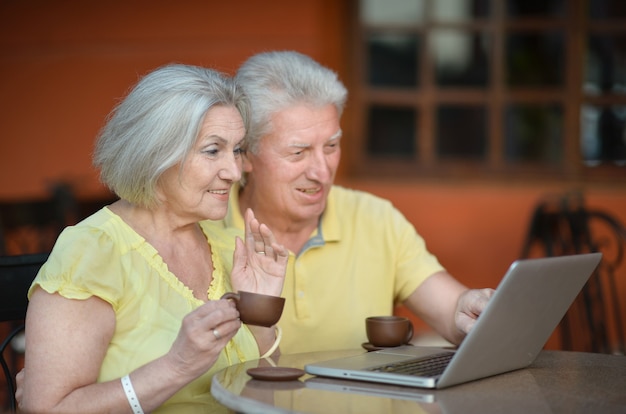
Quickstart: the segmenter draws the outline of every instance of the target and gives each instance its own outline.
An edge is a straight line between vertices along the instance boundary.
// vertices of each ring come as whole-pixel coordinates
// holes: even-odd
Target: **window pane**
[[[593,165],[605,162],[609,162],[613,161],[621,165],[626,164],[626,106],[601,107],[588,105],[582,108],[581,119],[581,147],[582,157],[588,165]]]
[[[387,34],[372,34],[368,38],[369,63],[368,61],[369,79],[370,85],[375,86],[400,87],[408,87],[413,88],[417,86],[418,72],[417,74],[418,56],[418,39],[416,35]]]
[[[470,21],[475,18],[485,18],[489,16],[489,0],[437,0],[432,2],[434,20],[442,22],[459,22]]]
[[[442,158],[473,159],[484,159],[487,149],[487,128],[486,109],[481,106],[443,105],[437,109],[437,149],[438,155]]]
[[[534,17],[563,17],[565,14],[566,0],[507,0],[507,5],[506,10],[508,16],[513,18]]]
[[[589,16],[595,20],[607,19],[626,18],[626,2],[623,0],[593,0],[589,2]]]
[[[424,4],[424,0],[360,0],[360,15],[361,21],[367,25],[398,24],[416,24],[422,22],[424,18],[423,12]]]
[[[506,69],[507,85],[512,86],[561,86],[564,78],[564,43],[562,35],[558,33],[546,33],[542,34],[514,34],[507,36],[506,49]]]
[[[489,44],[487,35],[452,29],[434,29],[430,39],[430,49],[434,56],[436,79],[438,86],[461,86],[484,87],[488,84],[489,74],[488,58],[489,52]]]
[[[626,35],[594,35],[589,37],[586,64],[584,91],[591,94],[610,93],[626,93]]]
[[[368,123],[368,135],[367,150],[370,155],[389,155],[400,156],[408,158],[414,158],[416,151],[416,121],[417,115],[415,110],[411,108],[407,108],[376,106],[371,106],[369,110]]]
[[[506,160],[515,162],[519,161],[524,162],[549,163],[560,162],[562,159],[563,135],[563,111],[559,105],[511,105],[506,109],[505,129],[505,144]]]

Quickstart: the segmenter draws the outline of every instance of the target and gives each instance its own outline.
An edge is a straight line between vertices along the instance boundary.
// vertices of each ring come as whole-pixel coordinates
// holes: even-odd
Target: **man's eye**
[[[242,148],[235,148],[234,151],[235,156],[239,156],[243,154],[245,154],[245,150]]]
[[[331,144],[327,144],[324,149],[324,152],[328,154],[334,153],[340,149],[338,148],[340,148],[338,143],[335,143]]]

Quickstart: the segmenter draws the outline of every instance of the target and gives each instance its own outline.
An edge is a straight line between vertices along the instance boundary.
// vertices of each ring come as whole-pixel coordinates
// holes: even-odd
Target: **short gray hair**
[[[323,66],[311,58],[295,51],[275,51],[261,53],[250,57],[239,69],[234,79],[242,87],[249,99],[252,113],[246,141],[247,151],[256,152],[260,138],[271,131],[271,118],[273,114],[294,104],[301,103],[309,104],[317,107],[332,104],[337,108],[338,114],[342,114],[347,97],[347,91],[335,72]]]
[[[124,99],[113,109],[98,136],[93,159],[94,166],[100,169],[100,180],[121,198],[138,205],[153,207],[158,203],[156,192],[158,181],[163,172],[184,160],[196,142],[205,113],[212,107],[222,105],[235,107],[241,115],[247,130],[249,119],[249,104],[242,91],[232,79],[221,73],[210,69],[180,64],[171,64],[156,69],[142,78]]]

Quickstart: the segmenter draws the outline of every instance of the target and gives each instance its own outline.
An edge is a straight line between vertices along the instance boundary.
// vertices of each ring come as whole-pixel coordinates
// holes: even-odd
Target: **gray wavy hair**
[[[137,205],[153,207],[158,203],[156,192],[158,181],[162,173],[171,167],[183,162],[196,142],[205,113],[212,107],[222,105],[235,107],[242,116],[246,131],[249,123],[249,103],[242,91],[230,77],[211,69],[179,64],[171,64],[156,69],[142,78],[124,99],[113,109],[98,136],[93,159],[94,166],[100,169],[100,180],[119,197]]]
[[[342,114],[347,98],[347,90],[335,72],[323,66],[311,58],[295,51],[274,51],[257,54],[251,57],[240,67],[235,77],[235,81],[241,86],[248,97],[252,113],[246,141],[247,150],[256,153],[259,139],[271,131],[271,118],[273,114],[293,104],[302,103],[318,106],[333,105],[338,109],[338,115]]]

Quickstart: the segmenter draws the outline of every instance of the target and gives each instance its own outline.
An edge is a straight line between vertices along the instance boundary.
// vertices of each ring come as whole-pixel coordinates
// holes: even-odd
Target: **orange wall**
[[[231,73],[252,53],[270,49],[294,49],[309,54],[323,63],[336,68],[341,65],[340,32],[343,28],[338,22],[341,8],[331,0],[273,0],[269,2],[253,0],[216,1],[198,0],[181,0],[174,2],[158,0],[113,0],[102,2],[75,0],[0,1],[0,93],[2,136],[0,140],[0,198],[41,196],[52,181],[61,179],[73,182],[81,193],[90,194],[101,192],[95,173],[89,165],[94,138],[108,112],[139,76],[160,65],[175,62],[208,66]]]
[[[176,62],[209,66],[231,73],[252,53],[274,49],[295,49],[307,54],[338,71],[349,86],[353,86],[347,55],[350,51],[345,1],[323,0],[235,0],[231,1],[181,0],[174,2],[159,0],[111,0],[103,2],[75,0],[0,1],[0,123],[2,130],[0,141],[0,199],[43,196],[51,183],[58,180],[70,181],[82,196],[98,195],[104,191],[89,163],[93,140],[105,117],[115,103],[142,74],[162,64]],[[513,183],[497,184],[353,180],[342,170],[341,182],[391,199],[411,220],[446,267],[463,282],[472,287],[495,286],[512,260],[519,256],[533,205],[545,194],[569,189],[557,185]],[[626,188],[583,186],[589,206],[605,209],[626,223]],[[344,154],[350,150],[350,122],[343,122],[346,133]],[[626,302],[626,277],[621,277],[619,296]]]

